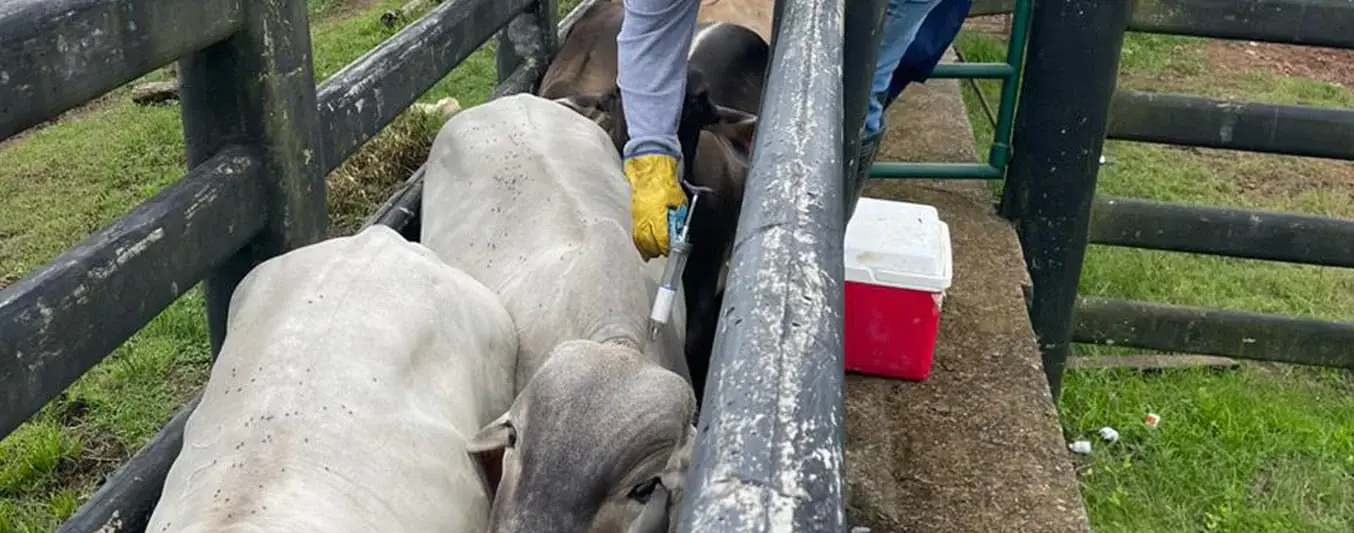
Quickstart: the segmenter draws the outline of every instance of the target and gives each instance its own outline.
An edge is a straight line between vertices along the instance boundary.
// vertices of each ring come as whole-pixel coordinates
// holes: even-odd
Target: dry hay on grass
[[[432,118],[420,111],[405,111],[380,133],[364,145],[327,178],[331,236],[351,234],[357,230],[365,219],[423,164],[429,153],[433,137]]]

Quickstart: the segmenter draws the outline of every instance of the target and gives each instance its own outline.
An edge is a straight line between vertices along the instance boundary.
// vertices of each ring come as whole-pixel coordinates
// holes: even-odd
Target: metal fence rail
[[[1257,1],[1161,0],[1134,2],[1131,19],[1120,2],[1041,2],[1036,8],[1030,55],[1016,133],[1017,150],[1003,199],[1003,213],[1017,221],[1032,279],[1031,318],[1044,353],[1045,369],[1056,397],[1071,341],[1324,366],[1354,367],[1354,324],[1229,310],[1178,306],[1076,295],[1085,243],[1343,267],[1354,265],[1354,220],[1243,209],[1190,206],[1150,200],[1093,196],[1102,138],[1354,160],[1354,110],[1227,101],[1196,96],[1129,91],[1103,92],[1114,85],[1120,44],[1125,29],[1210,37],[1247,39],[1354,48],[1354,37],[1346,30],[1354,20],[1354,2],[1281,0]],[[1042,10],[1089,11],[1095,22],[1065,20],[1059,37],[1048,38]],[[1068,124],[1072,117],[1059,108],[1092,117],[1091,126]],[[1079,72],[1087,77],[1063,89],[1048,84],[1068,85],[1061,72]],[[1066,49],[1090,49],[1093,53],[1060,58],[1050,55]],[[1055,49],[1042,43],[1051,39],[1062,41]],[[1066,35],[1085,32],[1078,43]]]
[[[1236,39],[1344,48],[1354,48],[1354,34],[1349,31],[1348,21],[1354,14],[1354,5],[1345,0],[1131,0],[1132,13],[1126,27],[1131,31],[1226,39]],[[1015,8],[1016,0],[974,0],[969,16],[1011,13]]]
[[[831,73],[852,71],[844,65],[843,0],[780,0],[772,61],[723,304],[679,526],[681,533],[725,531],[741,532],[844,531],[842,307],[844,204],[843,119],[857,110],[843,110],[843,79]]]
[[[87,238],[46,266],[0,291],[0,373],[0,436],[8,435],[197,282],[214,266],[232,255],[264,226],[257,207],[265,201],[260,162],[243,148],[229,147],[121,218]]]
[[[1108,135],[1112,139],[1339,159],[1354,160],[1354,110],[1295,105],[1283,105],[1232,101],[1194,96],[1120,90],[1112,101]]]
[[[179,57],[221,41],[242,30],[246,14],[241,0],[7,0],[0,2],[0,80],[0,139],[5,139],[101,95]]]
[[[1194,206],[1142,199],[1102,196],[1096,198],[1091,217],[1089,239],[1091,243],[1109,245],[1329,266],[1354,268],[1354,220],[1326,217],[1245,209]]]
[[[533,5],[533,0],[449,0],[436,7],[326,80],[318,89],[320,117],[325,139],[323,171],[333,171],[350,155],[379,132],[443,77],[450,70],[463,61],[518,14]]]
[[[1353,368],[1354,324],[1222,309],[1170,305],[1138,301],[1084,296],[1079,300],[1073,326],[1073,340],[1077,342],[1130,346],[1144,349],[1224,356],[1245,359],[1334,367]]]
[[[985,163],[950,163],[881,161],[874,164],[870,173],[870,178],[929,178],[994,180],[1004,178],[1011,155],[1011,137],[1021,70],[1025,62],[1029,23],[1034,0],[1011,0],[1008,12],[1013,11],[1011,30],[1007,44],[1005,63],[938,63],[931,78],[988,79],[1000,80],[1002,84],[992,143]],[[978,0],[971,5],[969,17],[1002,12],[1001,0]]]

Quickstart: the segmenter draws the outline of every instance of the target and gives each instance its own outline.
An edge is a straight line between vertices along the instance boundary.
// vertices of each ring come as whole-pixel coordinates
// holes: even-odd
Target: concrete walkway
[[[935,205],[951,230],[955,266],[953,284],[944,301],[934,369],[928,382],[914,383],[848,375],[846,392],[848,496],[849,518],[853,525],[869,527],[875,532],[1067,533],[1089,531],[1084,506],[1042,371],[1039,355],[1024,306],[1022,287],[1029,284],[1018,242],[1012,227],[995,213],[987,185],[980,181],[942,180],[876,180],[866,189],[867,196]],[[936,80],[910,88],[888,113],[889,131],[878,160],[976,161],[971,130],[956,80]],[[955,61],[951,50],[945,61]]]

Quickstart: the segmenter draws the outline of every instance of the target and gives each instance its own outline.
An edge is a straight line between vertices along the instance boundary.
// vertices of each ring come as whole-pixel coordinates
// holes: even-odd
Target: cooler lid
[[[850,281],[932,292],[942,292],[950,286],[952,275],[952,260],[948,225],[939,219],[937,210],[933,206],[861,197],[844,235],[846,280]]]

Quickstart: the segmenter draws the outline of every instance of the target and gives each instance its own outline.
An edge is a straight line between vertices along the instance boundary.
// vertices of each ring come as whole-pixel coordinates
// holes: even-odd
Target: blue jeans
[[[943,0],[889,0],[886,10],[881,35],[881,46],[876,58],[875,70],[871,86],[871,96],[868,100],[869,109],[865,120],[862,138],[867,138],[877,134],[881,130],[885,99],[895,70],[916,37],[918,30],[930,11]]]

